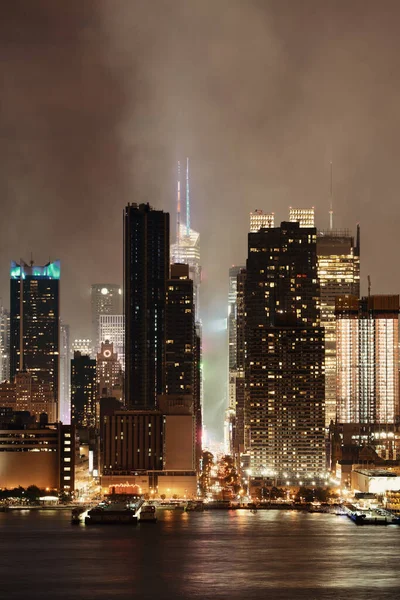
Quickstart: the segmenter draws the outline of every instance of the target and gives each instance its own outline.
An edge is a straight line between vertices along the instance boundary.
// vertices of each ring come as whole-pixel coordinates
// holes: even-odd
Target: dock
[[[400,525],[400,517],[388,510],[383,508],[366,509],[358,507],[352,504],[345,504],[344,507],[346,514],[356,525],[373,525],[377,526],[396,525]]]

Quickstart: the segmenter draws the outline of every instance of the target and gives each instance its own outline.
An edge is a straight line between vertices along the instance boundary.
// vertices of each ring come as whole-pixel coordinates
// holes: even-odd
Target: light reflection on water
[[[70,525],[69,514],[64,512],[0,513],[0,550],[2,559],[0,565],[2,597],[20,599],[28,597],[47,599],[152,599],[211,599],[332,600],[392,600],[399,598],[400,580],[399,567],[400,527],[358,527],[345,517],[289,511],[267,511],[254,514],[244,510],[184,513],[176,510],[165,510],[158,513],[159,523],[133,527],[113,526],[87,527]]]

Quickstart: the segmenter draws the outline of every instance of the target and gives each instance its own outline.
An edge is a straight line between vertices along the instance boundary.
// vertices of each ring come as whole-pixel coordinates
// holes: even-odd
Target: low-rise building
[[[74,426],[59,423],[41,426],[36,423],[25,425],[11,423],[7,424],[3,423],[0,433],[0,487],[11,489],[17,487],[28,487],[33,484],[42,489],[48,488],[69,494],[74,490],[74,467],[75,463],[74,446]]]

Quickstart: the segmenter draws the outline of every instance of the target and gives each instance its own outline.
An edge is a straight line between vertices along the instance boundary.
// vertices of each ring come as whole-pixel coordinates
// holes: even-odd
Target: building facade
[[[65,424],[70,424],[71,420],[71,399],[70,378],[71,370],[70,366],[71,362],[70,345],[70,330],[69,326],[61,321],[60,328],[60,420]]]
[[[264,213],[264,211],[260,209],[255,209],[255,211],[250,213],[250,232],[254,233],[258,231],[263,228],[273,228],[275,225],[274,220],[275,218],[274,213]]]
[[[96,360],[87,355],[83,355],[77,350],[71,362],[71,420],[73,424],[80,428],[95,427],[97,390],[96,367]]]
[[[326,426],[336,419],[336,333],[335,298],[341,295],[352,295],[358,298],[360,294],[360,229],[358,225],[356,243],[354,245],[354,239],[347,230],[339,231],[319,231],[317,238],[318,270],[318,276],[320,283],[321,324],[325,330],[325,404]]]
[[[98,352],[100,348],[101,339],[100,338],[100,315],[121,315],[122,311],[122,290],[120,285],[114,283],[112,284],[106,284],[101,283],[91,285],[91,294],[92,336],[93,350],[91,350],[94,354]]]
[[[249,235],[244,296],[245,324],[245,447],[250,456],[250,470],[254,476],[273,472],[279,478],[316,476],[325,472],[324,417],[324,332],[320,326],[319,287],[317,272],[316,229],[301,227],[298,222],[283,222],[279,228],[264,229]]]
[[[125,391],[126,403],[128,407],[152,409],[156,407],[157,396],[163,393],[165,388],[165,313],[166,283],[169,276],[169,214],[152,209],[149,204],[129,204],[124,211],[124,291],[125,313]]]
[[[360,299],[355,296],[341,296],[336,299],[337,378],[337,418],[339,423],[388,424],[397,422],[400,414],[399,397],[399,349],[398,345],[399,295],[374,295]]]
[[[3,423],[0,433],[0,478],[2,487],[10,489],[35,485],[41,489],[50,488],[69,495],[75,488],[74,480],[75,462],[74,444],[75,442],[73,426],[58,423],[46,426],[30,425],[23,428],[17,428],[13,423],[6,427]]]
[[[189,277],[189,266],[182,264],[171,264],[171,276],[167,283],[165,323],[166,327],[166,385],[165,390],[167,395],[176,394],[189,395],[194,396],[194,381],[196,364],[195,315],[193,297],[193,282]]]
[[[310,208],[297,208],[289,207],[289,222],[298,222],[300,226],[306,228],[311,227],[312,229],[315,225],[315,211],[314,207]]]
[[[113,344],[114,350],[117,354],[122,370],[125,371],[125,317],[123,314],[119,315],[115,315],[101,314],[99,320],[99,336],[100,344],[107,340]]]
[[[59,407],[59,353],[60,349],[59,302],[60,261],[54,261],[43,266],[35,265],[32,261],[29,265],[23,262],[18,264],[12,261],[10,275],[10,377],[12,381],[18,372],[28,371],[37,383],[50,386],[54,404],[54,413],[58,419]]]
[[[121,402],[123,399],[123,374],[120,362],[119,362],[117,353],[114,350],[113,344],[108,341],[101,343],[100,352],[97,353],[96,362],[96,366],[97,388],[99,397],[115,398]]]

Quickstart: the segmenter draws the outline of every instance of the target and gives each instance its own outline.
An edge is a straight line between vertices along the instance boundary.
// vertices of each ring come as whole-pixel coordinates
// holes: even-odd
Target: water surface
[[[183,513],[179,511],[160,511],[158,524],[143,524],[136,527],[112,526],[71,526],[69,513],[60,511],[34,512],[0,513],[0,580],[1,598],[53,600],[164,599],[198,599],[345,600],[397,600],[400,596],[400,527],[356,527],[347,517],[319,514],[307,514],[288,511],[266,511],[253,514],[248,511],[219,511],[199,513]]]

